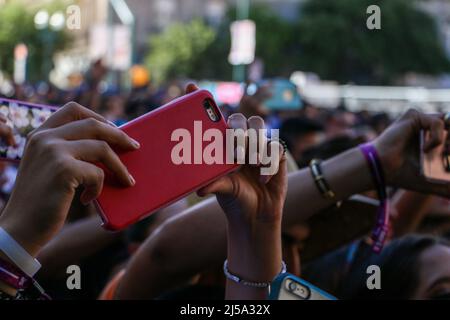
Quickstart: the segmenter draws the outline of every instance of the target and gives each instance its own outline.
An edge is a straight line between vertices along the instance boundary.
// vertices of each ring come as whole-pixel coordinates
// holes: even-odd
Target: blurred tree
[[[231,42],[229,21],[227,20],[223,23],[215,30],[216,35],[214,39],[203,52],[202,54],[197,56],[194,60],[192,64],[193,73],[192,78],[198,79],[221,80],[231,80],[232,74],[232,67],[228,62],[228,54],[230,50]]]
[[[54,43],[52,47],[52,52],[49,52],[47,43],[43,41],[42,32],[35,29],[34,20],[35,11],[28,10],[26,6],[20,2],[16,1],[8,1],[4,4],[0,6],[0,69],[11,75],[13,74],[14,60],[14,48],[19,43],[23,43],[27,45],[28,49],[27,80],[34,81],[47,78],[43,71],[44,59],[50,59],[50,57],[43,56],[45,52],[49,53],[51,57],[57,51],[65,47],[68,42],[68,35],[63,31],[47,31],[53,33]],[[57,2],[52,2],[46,8],[50,14],[60,7]]]
[[[204,53],[208,47],[214,40],[216,36],[215,31],[200,20],[194,20],[186,24],[180,23],[176,23],[170,26],[162,33],[158,35],[152,35],[149,40],[150,44],[150,52],[146,59],[146,64],[150,71],[154,80],[160,82],[175,77],[195,77],[196,73],[194,66],[195,62],[199,59],[206,59]]]
[[[299,52],[299,48],[296,31],[292,22],[286,21],[278,15],[269,7],[262,5],[251,6],[249,18],[255,22],[256,26],[256,56],[260,58],[264,61],[265,69],[265,75],[270,77],[277,76],[282,76],[289,77],[296,68],[297,59]]]
[[[303,5],[297,31],[302,50],[299,60],[300,69],[316,72],[324,78],[337,80],[341,82],[370,83],[393,83],[402,75],[409,71],[427,74],[439,74],[450,70],[450,64],[444,52],[434,20],[426,13],[418,8],[416,0],[338,0],[309,0]],[[369,16],[366,12],[367,6],[375,4],[381,8],[381,30],[369,30],[366,25],[366,21]]]
[[[263,5],[252,5],[249,12],[249,18],[255,22],[256,26],[256,56],[264,61],[265,71],[265,76],[289,76],[292,71],[296,70],[296,65],[298,61],[299,47],[295,26],[293,23],[284,20],[273,11],[270,7]],[[212,79],[226,79],[231,80],[232,72],[232,67],[228,62],[228,55],[230,51],[231,44],[230,33],[230,23],[236,20],[236,8],[231,7],[226,18],[219,28],[215,40],[207,49],[203,58],[195,67],[200,77]]]

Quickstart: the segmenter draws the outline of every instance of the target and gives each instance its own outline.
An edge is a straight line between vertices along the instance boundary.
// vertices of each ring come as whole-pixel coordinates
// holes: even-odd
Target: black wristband
[[[315,159],[313,159],[310,163],[309,167],[314,181],[317,187],[324,198],[329,199],[333,199],[335,198],[335,194],[331,189],[328,183],[324,177],[322,172],[321,165],[321,160]]]

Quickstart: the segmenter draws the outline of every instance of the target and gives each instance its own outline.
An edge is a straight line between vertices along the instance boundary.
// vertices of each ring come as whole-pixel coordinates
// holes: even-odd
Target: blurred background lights
[[[45,10],[39,10],[36,14],[34,18],[34,22],[37,29],[43,29],[47,27],[49,19],[49,13]]]
[[[63,12],[59,11],[56,12],[51,15],[50,20],[49,22],[51,27],[51,28],[58,31],[63,29],[65,24],[65,17]]]

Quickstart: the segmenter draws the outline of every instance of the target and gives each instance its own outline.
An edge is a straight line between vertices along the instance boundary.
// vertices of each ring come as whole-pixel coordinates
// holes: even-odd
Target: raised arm
[[[49,278],[60,272],[64,272],[68,265],[79,263],[80,260],[91,256],[113,243],[120,241],[122,234],[109,232],[105,230],[101,227],[101,220],[97,215],[76,221],[66,225],[57,236],[50,241],[39,253],[38,259],[43,266],[39,273],[39,278]]]
[[[219,206],[215,200],[210,199],[163,224],[157,233],[146,241],[137,254],[130,262],[117,294],[117,298],[153,298],[188,281],[193,276],[214,265],[220,266],[226,255],[226,222]],[[418,157],[419,153],[419,133],[421,129],[432,130],[432,138],[425,147],[427,151],[442,142],[439,138],[444,127],[442,117],[425,115],[413,110],[408,112],[388,129],[374,142],[381,158],[387,182],[392,186],[449,196],[448,186],[429,183],[420,176]],[[313,214],[331,205],[336,201],[345,199],[352,195],[371,189],[372,184],[368,168],[364,158],[357,147],[322,163],[322,167],[325,177],[336,195],[335,200],[327,200],[318,192],[308,168],[289,174],[287,196],[284,209],[283,228],[303,221]],[[198,244],[207,244],[200,249]]]
[[[117,294],[117,299],[148,299],[155,298],[165,292],[188,282],[192,277],[210,267],[216,266],[220,268],[227,255],[227,234],[226,219],[221,208],[214,197],[202,202],[163,224],[153,235],[148,238],[128,264],[126,273],[119,286]],[[288,176],[288,188],[283,217],[283,228],[303,221],[313,214],[332,205],[333,201],[324,199],[317,189],[308,168],[292,173]],[[371,180],[363,157],[356,148],[323,163],[324,169],[328,174],[327,178],[331,185],[337,192],[336,200],[345,199],[354,194],[370,189]],[[361,177],[350,181],[341,188],[339,181],[347,181],[348,177]],[[298,205],[303,203],[308,205]]]

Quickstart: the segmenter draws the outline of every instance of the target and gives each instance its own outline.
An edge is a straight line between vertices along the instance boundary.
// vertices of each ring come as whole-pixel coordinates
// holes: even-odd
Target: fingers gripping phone
[[[7,120],[6,124],[12,128],[16,144],[13,146],[7,146],[4,142],[0,141],[0,159],[13,162],[17,162],[22,158],[28,134],[42,125],[57,109],[57,108],[51,106],[41,105],[24,102],[0,98],[0,112],[5,116]]]
[[[272,283],[269,298],[271,300],[337,300],[335,297],[316,287],[308,282],[293,275],[288,273],[285,273],[278,276]]]
[[[433,182],[442,183],[447,183],[450,179],[450,146],[447,140],[448,136],[448,131],[444,131],[442,138],[445,142],[437,146],[431,150],[426,153],[423,150],[425,144],[430,138],[430,132],[422,130],[420,136],[420,153],[421,171],[423,176],[428,180]]]
[[[121,127],[124,132],[140,143],[141,148],[135,152],[119,153],[119,157],[136,181],[135,187],[125,188],[118,185],[106,176],[103,190],[97,201],[97,207],[104,222],[104,227],[111,230],[120,230],[146,217],[152,213],[172,203],[215,180],[219,177],[225,175],[238,168],[237,164],[226,164],[226,153],[219,150],[213,152],[217,161],[210,162],[203,156],[208,148],[213,144],[224,151],[225,147],[227,125],[223,117],[209,92],[204,90],[198,90],[176,100]]]

